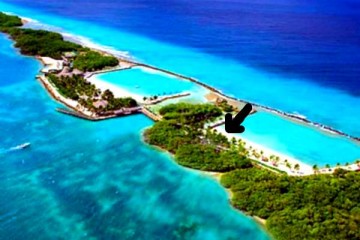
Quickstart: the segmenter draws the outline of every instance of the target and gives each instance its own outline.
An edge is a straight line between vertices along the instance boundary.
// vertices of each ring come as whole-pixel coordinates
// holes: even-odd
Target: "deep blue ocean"
[[[0,34],[0,166],[0,239],[266,239],[264,232],[251,220],[230,207],[227,194],[215,180],[177,166],[169,156],[141,143],[141,131],[152,124],[146,117],[138,116],[96,123],[87,122],[61,115],[53,110],[58,106],[34,78],[40,67],[39,63],[33,59],[19,55],[5,36]],[[124,0],[120,1],[69,1],[12,0],[0,2],[0,11],[11,12],[40,21],[32,26],[52,29],[81,37],[80,41],[97,43],[144,62],[197,78],[230,95],[293,113],[299,113],[312,119],[360,137],[360,35],[360,3],[354,0],[315,1],[255,0],[191,1],[187,0],[167,1]],[[247,138],[303,160],[308,163],[321,165],[351,162],[360,157],[360,145],[347,139],[327,134],[316,129],[285,120],[275,115],[261,112],[245,121]],[[31,148],[21,151],[9,152],[8,149],[24,142],[32,142]],[[160,92],[171,89],[165,82],[156,84]],[[134,87],[128,79],[126,85]],[[180,88],[190,85],[177,84]],[[151,92],[158,90],[152,85]]]
[[[123,0],[119,1],[105,0],[101,1],[89,0],[70,1],[12,0],[7,2],[26,7],[34,8],[49,13],[66,17],[104,25],[143,35],[153,39],[186,47],[192,47],[211,54],[237,60],[249,66],[292,77],[300,77],[310,81],[344,90],[356,96],[360,97],[360,15],[359,11],[360,2],[356,0],[336,0],[331,2],[323,0],[316,1],[290,0],[199,0],[195,1],[183,0]]]

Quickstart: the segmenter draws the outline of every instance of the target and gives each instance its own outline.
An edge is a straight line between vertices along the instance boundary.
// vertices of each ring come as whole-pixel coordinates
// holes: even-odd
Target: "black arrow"
[[[227,113],[225,116],[225,129],[227,133],[242,133],[245,131],[245,127],[240,125],[244,120],[250,113],[252,109],[252,105],[248,103],[247,103],[239,113],[233,118],[231,113]]]

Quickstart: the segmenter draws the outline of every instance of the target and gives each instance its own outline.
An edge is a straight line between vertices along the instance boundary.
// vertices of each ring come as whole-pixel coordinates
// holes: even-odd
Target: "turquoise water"
[[[190,81],[180,80],[177,78],[164,74],[150,70],[146,70],[142,68],[134,68],[132,69],[124,70],[115,72],[111,72],[104,74],[97,75],[97,78],[118,86],[130,92],[138,94],[142,96],[150,97],[156,95],[161,96],[180,93],[185,92],[190,92],[200,94],[206,91]]]
[[[35,18],[40,21],[49,25],[39,24],[43,27],[57,26],[50,28],[61,31],[65,31],[85,37],[84,41],[89,40],[107,46],[111,49],[122,50],[134,57],[139,61],[167,69],[196,78],[221,90],[230,95],[276,108],[289,112],[297,112],[314,121],[326,124],[356,136],[360,136],[360,123],[355,116],[360,116],[360,108],[354,106],[360,106],[360,98],[341,90],[320,85],[305,79],[287,78],[257,70],[231,59],[221,58],[201,52],[195,49],[182,47],[154,40],[145,36],[134,34],[118,29],[98,25],[94,22],[85,22],[47,14],[31,9],[26,9],[21,7],[0,2],[0,9]],[[341,114],[334,115],[334,111],[339,111],[341,108]]]
[[[142,115],[99,122],[90,122],[62,115],[54,110],[58,105],[50,97],[34,77],[40,68],[38,61],[18,55],[14,49],[10,47],[11,43],[5,36],[0,34],[0,59],[7,63],[0,65],[0,124],[1,128],[0,145],[0,239],[167,239],[267,239],[266,235],[254,222],[230,207],[225,190],[214,180],[186,170],[173,163],[170,157],[143,144],[140,140],[140,131],[153,123]],[[8,149],[24,142],[31,142],[31,147],[23,150],[7,152]]]
[[[204,53],[192,48],[182,47],[159,41],[140,35],[109,27],[98,25],[94,22],[85,22],[47,14],[31,9],[25,9],[10,4],[0,3],[0,9],[35,18],[41,22],[53,25],[52,29],[64,31],[85,37],[89,40],[119,50],[125,51],[137,60],[193,77],[213,86],[230,95],[276,108],[289,112],[297,112],[308,117],[308,119],[328,125],[356,136],[360,136],[360,123],[355,116],[360,116],[360,101],[359,97],[338,89],[323,86],[314,82],[294,77],[288,78],[251,68],[235,60],[222,58]],[[334,115],[334,111],[341,111],[341,114]]]
[[[262,112],[257,112],[257,113],[246,118],[243,124],[246,128],[246,130],[243,134],[239,135],[247,139],[301,160],[303,162],[312,165],[317,164],[323,168],[327,163],[334,167],[338,163],[344,164],[347,163],[354,163],[356,159],[360,159],[360,144],[343,137],[337,136],[333,134],[325,134],[319,131],[315,128],[305,127],[294,122],[279,118],[272,113]]]
[[[78,39],[85,42],[89,40],[115,48],[128,51],[127,53],[141,61],[199,78],[201,81],[215,86],[227,94],[261,103],[291,112],[298,112],[312,120],[328,124],[355,135],[360,135],[360,123],[355,116],[360,116],[360,102],[360,98],[348,94],[340,90],[324,87],[311,82],[294,79],[289,79],[252,69],[232,60],[217,57],[202,53],[194,49],[184,48],[153,40],[146,37],[129,33],[116,29],[97,25],[94,23],[82,22],[41,13],[34,10],[24,9],[0,2],[0,9],[14,12],[27,16],[36,16],[36,19],[58,27],[52,27],[38,23],[32,24],[32,26],[49,28],[61,31],[65,31],[87,37]],[[349,145],[348,140],[344,138],[334,138],[330,135],[317,133],[322,138],[308,138],[303,146],[299,146],[298,139],[302,139],[302,132],[307,132],[308,128],[301,125],[296,127],[299,131],[293,131],[291,125],[285,124],[282,118],[278,116],[270,115],[268,121],[283,125],[276,125],[271,129],[264,129],[262,123],[246,131],[257,132],[264,130],[262,140],[258,139],[262,143],[266,143],[266,136],[270,136],[274,139],[287,139],[287,144],[291,147],[286,147],[286,151],[301,158],[308,159],[313,154],[319,157],[319,153],[313,153],[314,146],[320,146],[319,149],[326,149],[335,145],[337,149],[342,149],[343,144]],[[336,152],[332,157],[336,162],[345,163],[356,157],[356,149],[351,151],[348,157],[343,151]],[[324,159],[311,157],[317,164],[322,165],[329,163],[328,156]],[[333,115],[340,109],[341,114]],[[298,135],[286,134],[300,132]],[[280,147],[285,151],[285,146]]]

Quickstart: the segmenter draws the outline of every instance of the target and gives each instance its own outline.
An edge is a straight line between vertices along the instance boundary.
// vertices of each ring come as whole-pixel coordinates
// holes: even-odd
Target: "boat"
[[[10,148],[10,150],[18,150],[26,148],[30,146],[31,144],[27,142],[28,143],[24,143],[19,145],[15,147]]]

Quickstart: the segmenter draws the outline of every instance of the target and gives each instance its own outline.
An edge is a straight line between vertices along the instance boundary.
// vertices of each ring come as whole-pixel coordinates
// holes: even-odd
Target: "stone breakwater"
[[[295,121],[313,126],[327,132],[349,138],[357,142],[360,142],[360,137],[356,137],[326,125],[316,122],[307,119],[294,114],[287,113],[274,108],[251,102],[248,102],[244,100],[233,97],[228,96],[219,90],[198,80],[194,78],[185,76],[168,70],[159,68],[154,66],[133,61],[121,58],[119,60],[131,63],[138,66],[150,69],[168,74],[177,77],[181,79],[190,81],[195,83],[217,94],[225,99],[232,100],[242,103],[250,103],[255,107],[260,110],[266,111],[280,115],[287,118]]]

